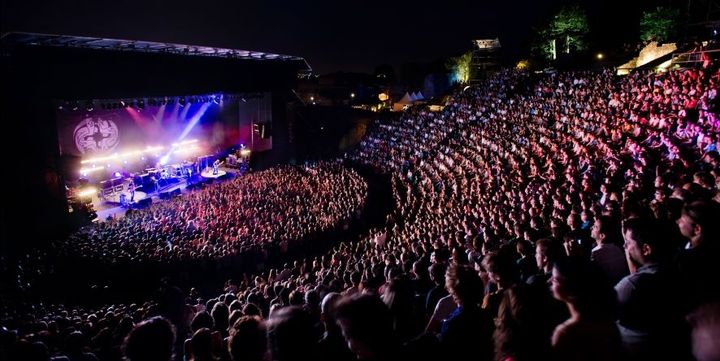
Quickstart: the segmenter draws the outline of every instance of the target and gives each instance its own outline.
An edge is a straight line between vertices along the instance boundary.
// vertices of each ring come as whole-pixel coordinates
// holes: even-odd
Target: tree
[[[451,83],[459,83],[463,84],[468,82],[470,77],[471,64],[472,58],[472,52],[467,52],[459,56],[451,58],[446,62],[446,67],[451,73],[450,79]]]
[[[585,38],[589,32],[587,17],[584,10],[575,4],[574,6],[564,7],[556,14],[552,18],[549,22],[538,31],[539,38],[533,49],[538,52],[544,57],[549,60],[556,60],[559,54],[563,53],[568,55],[585,50],[587,46]]]
[[[644,12],[640,24],[640,36],[642,41],[646,41],[655,40],[659,42],[663,42],[672,38],[676,33],[678,25],[678,21],[680,14],[680,10],[662,7],[658,7],[653,10]]]

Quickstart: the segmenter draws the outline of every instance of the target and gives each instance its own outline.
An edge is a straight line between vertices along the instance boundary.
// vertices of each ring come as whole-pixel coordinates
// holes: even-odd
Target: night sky
[[[169,1],[147,0],[76,0],[68,1],[1,0],[1,32],[17,31],[158,41],[234,48],[304,56],[316,72],[321,74],[338,70],[371,72],[379,64],[387,63],[396,66],[408,62],[426,63],[448,56],[456,55],[470,48],[470,39],[499,37],[505,52],[512,58],[526,53],[534,33],[533,29],[562,5],[574,2],[557,0],[475,1],[399,2],[366,0],[326,1],[277,1],[177,0]],[[647,1],[625,0],[591,1],[579,1],[588,12],[593,39],[598,51],[624,40],[635,40],[637,36],[637,23],[642,10],[668,1]]]

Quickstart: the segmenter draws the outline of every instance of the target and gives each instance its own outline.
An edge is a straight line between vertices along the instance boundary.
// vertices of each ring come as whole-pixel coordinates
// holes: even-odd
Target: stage
[[[208,179],[217,179],[222,177],[226,175],[227,173],[226,171],[222,170],[218,170],[217,174],[213,174],[213,172],[212,168],[206,168],[201,174],[202,177]]]
[[[140,191],[135,191],[133,197],[129,191],[124,191],[122,192],[114,193],[108,196],[103,197],[102,199],[105,203],[118,205],[134,203],[138,202],[148,197],[147,193]]]
[[[225,179],[231,179],[243,173],[239,170],[224,167],[219,170],[217,175],[212,175],[212,168],[208,172],[207,177],[203,174],[194,176],[190,179],[185,179],[168,187],[161,188],[157,191],[148,193],[135,190],[135,199],[134,203],[136,204],[142,199],[147,199],[153,203],[162,202],[170,198],[163,197],[163,194],[169,194],[175,192],[182,194],[189,191],[188,185],[196,186],[199,183],[218,181]],[[98,215],[97,222],[102,222],[106,220],[110,217],[115,218],[124,216],[129,207],[122,206],[120,202],[120,193],[117,194],[105,196],[105,199],[101,199],[98,195],[93,195],[92,204]],[[129,193],[125,189],[126,199],[129,199]]]

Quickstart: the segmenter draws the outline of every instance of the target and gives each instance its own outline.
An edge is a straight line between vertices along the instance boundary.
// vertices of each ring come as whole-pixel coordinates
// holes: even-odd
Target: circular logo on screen
[[[79,123],[75,128],[73,136],[77,148],[82,154],[91,153],[111,151],[118,145],[119,141],[117,125],[112,120],[99,118],[86,118]]]

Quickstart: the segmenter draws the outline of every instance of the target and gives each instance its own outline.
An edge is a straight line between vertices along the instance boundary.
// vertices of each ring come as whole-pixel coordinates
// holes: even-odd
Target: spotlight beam
[[[194,127],[195,127],[207,110],[210,107],[211,103],[203,103],[197,111],[190,119],[189,122],[179,137],[175,144],[181,144]],[[164,164],[168,161],[170,156],[175,152],[177,145],[172,146],[166,154],[161,158],[160,163]],[[182,118],[185,119],[185,115],[187,114],[187,110],[191,107],[187,106],[183,110]]]
[[[166,106],[167,105],[163,104],[158,108],[158,110],[155,116],[154,115],[154,120],[157,125],[160,125],[162,122],[164,115]]]

